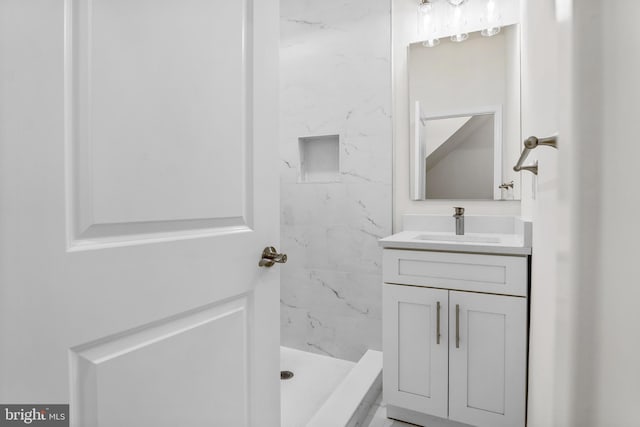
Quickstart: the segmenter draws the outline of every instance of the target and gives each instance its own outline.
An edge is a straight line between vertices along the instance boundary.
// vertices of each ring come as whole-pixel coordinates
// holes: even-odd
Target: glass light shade
[[[499,33],[501,29],[500,23],[501,19],[501,15],[497,9],[496,0],[487,0],[486,9],[484,15],[481,19],[487,27],[481,31],[481,35],[486,37],[490,37],[495,35]]]
[[[435,9],[433,5],[434,0],[423,0],[418,7],[418,35],[425,40],[424,45],[429,47],[433,47],[440,43],[437,38],[433,37],[437,31],[437,21],[435,17]]]
[[[418,18],[418,32],[420,35],[424,35],[432,31],[432,26],[434,25],[433,8],[433,4],[430,2],[424,2],[420,4],[419,3],[417,12]]]
[[[426,12],[430,12],[434,9],[433,8],[434,1],[424,0],[419,3],[418,8],[419,11],[424,13]]]
[[[448,0],[449,3],[454,6],[458,6],[464,3],[467,0]]]
[[[484,29],[481,31],[481,35],[485,37],[490,37],[500,33],[501,29],[500,25],[495,27],[493,27]]]
[[[429,39],[422,42],[422,45],[425,47],[434,47],[440,44],[440,40],[437,38],[432,38],[434,39]]]
[[[461,33],[451,36],[451,41],[456,42],[462,42],[468,39],[469,36],[468,33]]]
[[[453,7],[453,11],[451,23],[451,28],[454,35],[451,36],[451,41],[456,42],[462,42],[468,39],[469,36],[467,30],[467,19],[464,13],[464,9],[466,9],[466,6],[462,6],[462,2],[460,2],[460,5]]]

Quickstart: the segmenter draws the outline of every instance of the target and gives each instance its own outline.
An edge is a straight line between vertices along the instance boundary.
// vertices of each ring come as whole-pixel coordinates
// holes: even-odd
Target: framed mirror
[[[519,174],[511,170],[520,153],[520,50],[518,25],[509,25],[494,37],[484,37],[474,32],[463,44],[446,40],[436,47],[425,47],[421,42],[409,45],[408,58],[411,144],[410,151],[410,193],[413,200],[442,199],[473,200],[512,200],[520,198]]]

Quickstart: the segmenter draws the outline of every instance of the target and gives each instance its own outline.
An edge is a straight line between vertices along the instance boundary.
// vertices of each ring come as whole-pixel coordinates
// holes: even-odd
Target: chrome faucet
[[[454,207],[456,213],[452,216],[456,219],[455,220],[456,235],[464,235],[464,208],[462,207]]]

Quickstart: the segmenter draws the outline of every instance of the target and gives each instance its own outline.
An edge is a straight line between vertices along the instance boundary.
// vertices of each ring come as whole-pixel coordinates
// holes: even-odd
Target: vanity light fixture
[[[463,42],[469,38],[469,19],[473,23],[470,27],[478,28],[477,24],[481,24],[481,35],[485,37],[491,37],[501,32],[502,18],[500,11],[501,0],[473,0],[478,6],[469,6],[470,0],[419,0],[418,9],[418,35],[423,40],[422,44],[426,47],[434,47],[440,43],[438,36],[443,33],[442,29],[446,28],[452,42]],[[477,12],[478,16],[469,16]]]

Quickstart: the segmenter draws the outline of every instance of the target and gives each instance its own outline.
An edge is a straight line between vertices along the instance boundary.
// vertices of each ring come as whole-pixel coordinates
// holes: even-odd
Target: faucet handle
[[[462,207],[454,207],[455,212],[454,216],[460,216],[464,215],[464,213],[465,209]]]

